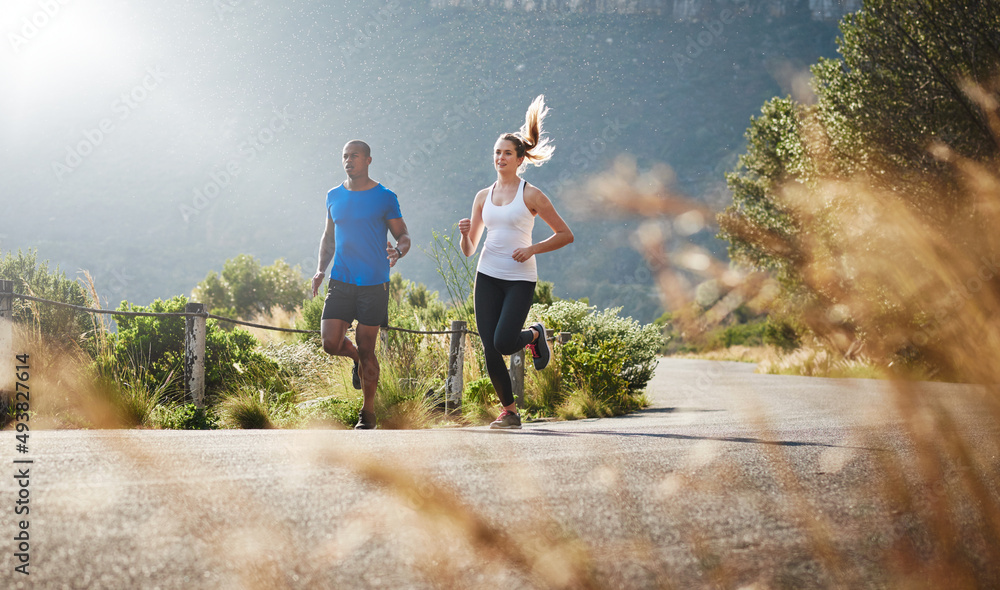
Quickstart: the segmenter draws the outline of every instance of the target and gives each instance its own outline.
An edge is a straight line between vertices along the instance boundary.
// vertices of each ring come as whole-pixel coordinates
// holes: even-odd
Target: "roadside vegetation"
[[[15,300],[20,345],[44,355],[56,355],[72,375],[51,385],[77,401],[43,406],[50,427],[130,427],[170,429],[352,427],[357,418],[362,395],[351,387],[351,362],[325,354],[317,334],[296,334],[236,326],[213,319],[207,321],[205,407],[199,408],[183,395],[184,317],[100,316],[69,310],[58,316],[45,311],[45,305]],[[647,404],[642,392],[651,375],[663,341],[659,328],[619,316],[620,310],[598,310],[580,301],[555,301],[552,284],[541,281],[531,315],[554,329],[575,333],[569,343],[554,346],[555,357],[548,370],[537,374],[529,364],[526,370],[525,413],[527,419],[609,416],[633,411]],[[466,336],[463,406],[458,413],[443,414],[443,398],[448,359],[448,335],[423,335],[389,330],[379,353],[381,368],[377,401],[380,428],[408,428],[489,423],[499,411],[494,393],[485,374],[480,345],[474,335]],[[318,331],[324,296],[305,299],[307,280],[281,260],[268,267],[243,254],[226,262],[221,273],[212,272],[193,291],[207,302],[211,313],[226,313],[258,324]],[[467,261],[458,259],[448,237],[438,236],[430,252],[449,278],[449,301],[441,301],[438,294],[395,273],[391,276],[390,326],[420,331],[448,330],[453,319],[463,319],[475,331],[471,300],[472,273]],[[91,281],[73,281],[35,261],[35,254],[19,252],[4,257],[2,270],[19,281],[16,291],[92,307],[101,299]],[[181,313],[190,299],[179,296],[142,306],[123,301],[116,312]],[[79,409],[85,399],[105,407],[97,418]]]
[[[746,131],[747,149],[727,178],[733,201],[718,217],[719,237],[728,242],[730,259],[742,273],[714,263],[707,271],[676,266],[698,287],[689,298],[675,298],[670,313],[658,320],[670,336],[663,352],[723,358],[727,355],[757,362],[762,372],[822,376],[874,376],[967,381],[978,378],[953,356],[953,345],[973,335],[986,342],[992,303],[1000,293],[1000,248],[995,237],[996,164],[1000,155],[1000,36],[1000,13],[992,3],[982,3],[898,2],[875,0],[841,22],[840,59],[822,59],[801,76],[796,95],[767,100]],[[958,334],[955,326],[974,316],[985,320]]]

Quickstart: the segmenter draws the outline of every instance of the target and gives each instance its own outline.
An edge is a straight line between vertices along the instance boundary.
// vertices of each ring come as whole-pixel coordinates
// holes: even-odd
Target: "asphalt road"
[[[991,540],[976,523],[976,503],[962,500],[962,472],[941,471],[939,484],[912,475],[926,472],[906,425],[928,434],[934,413],[903,419],[910,407],[888,383],[756,375],[748,364],[664,359],[648,389],[653,407],[626,417],[526,424],[520,432],[496,432],[482,428],[412,431],[32,431],[30,453],[17,455],[13,431],[0,433],[5,474],[0,479],[0,587],[5,588],[697,588],[809,588],[886,586],[923,570],[909,562],[908,546],[926,562],[936,560],[937,546],[959,543],[980,584],[1000,583],[997,563],[987,563]],[[924,383],[904,394],[935,400],[953,421],[948,427],[973,448],[982,471],[997,481],[1000,431],[982,410],[978,388]],[[29,576],[15,572],[19,518],[14,514],[21,482],[28,482]],[[922,520],[942,497],[956,506],[955,531],[926,527]],[[18,479],[14,459],[30,458],[29,477]],[[986,494],[997,505],[996,488]]]

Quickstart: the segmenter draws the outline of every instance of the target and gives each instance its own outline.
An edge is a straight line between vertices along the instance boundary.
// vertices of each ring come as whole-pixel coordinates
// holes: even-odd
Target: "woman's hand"
[[[518,248],[513,251],[512,257],[515,261],[523,263],[524,262],[531,258],[534,254],[530,247],[525,248]]]

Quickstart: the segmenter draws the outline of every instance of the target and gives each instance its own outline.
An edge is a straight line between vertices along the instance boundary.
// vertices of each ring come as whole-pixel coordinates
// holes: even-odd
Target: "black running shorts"
[[[322,319],[336,319],[344,321],[349,324],[356,320],[362,325],[388,327],[388,303],[389,297],[388,282],[370,286],[359,286],[331,279],[328,288],[328,293],[325,300]]]

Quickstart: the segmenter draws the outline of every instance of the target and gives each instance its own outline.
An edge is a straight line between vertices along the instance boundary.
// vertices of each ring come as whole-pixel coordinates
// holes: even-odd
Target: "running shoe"
[[[362,385],[359,373],[359,365],[357,361],[354,361],[352,372],[352,385],[354,389],[360,390],[362,387]]]
[[[540,323],[534,323],[531,327],[537,331],[538,337],[536,341],[526,346],[531,352],[535,370],[543,370],[548,364],[551,358],[551,352],[547,340],[546,331],[544,325]]]
[[[519,414],[505,409],[498,417],[495,421],[490,424],[490,429],[521,429],[521,422]]]
[[[358,422],[354,428],[358,430],[369,429],[376,429],[376,420],[374,412],[367,412],[363,410],[359,412],[359,418]]]

